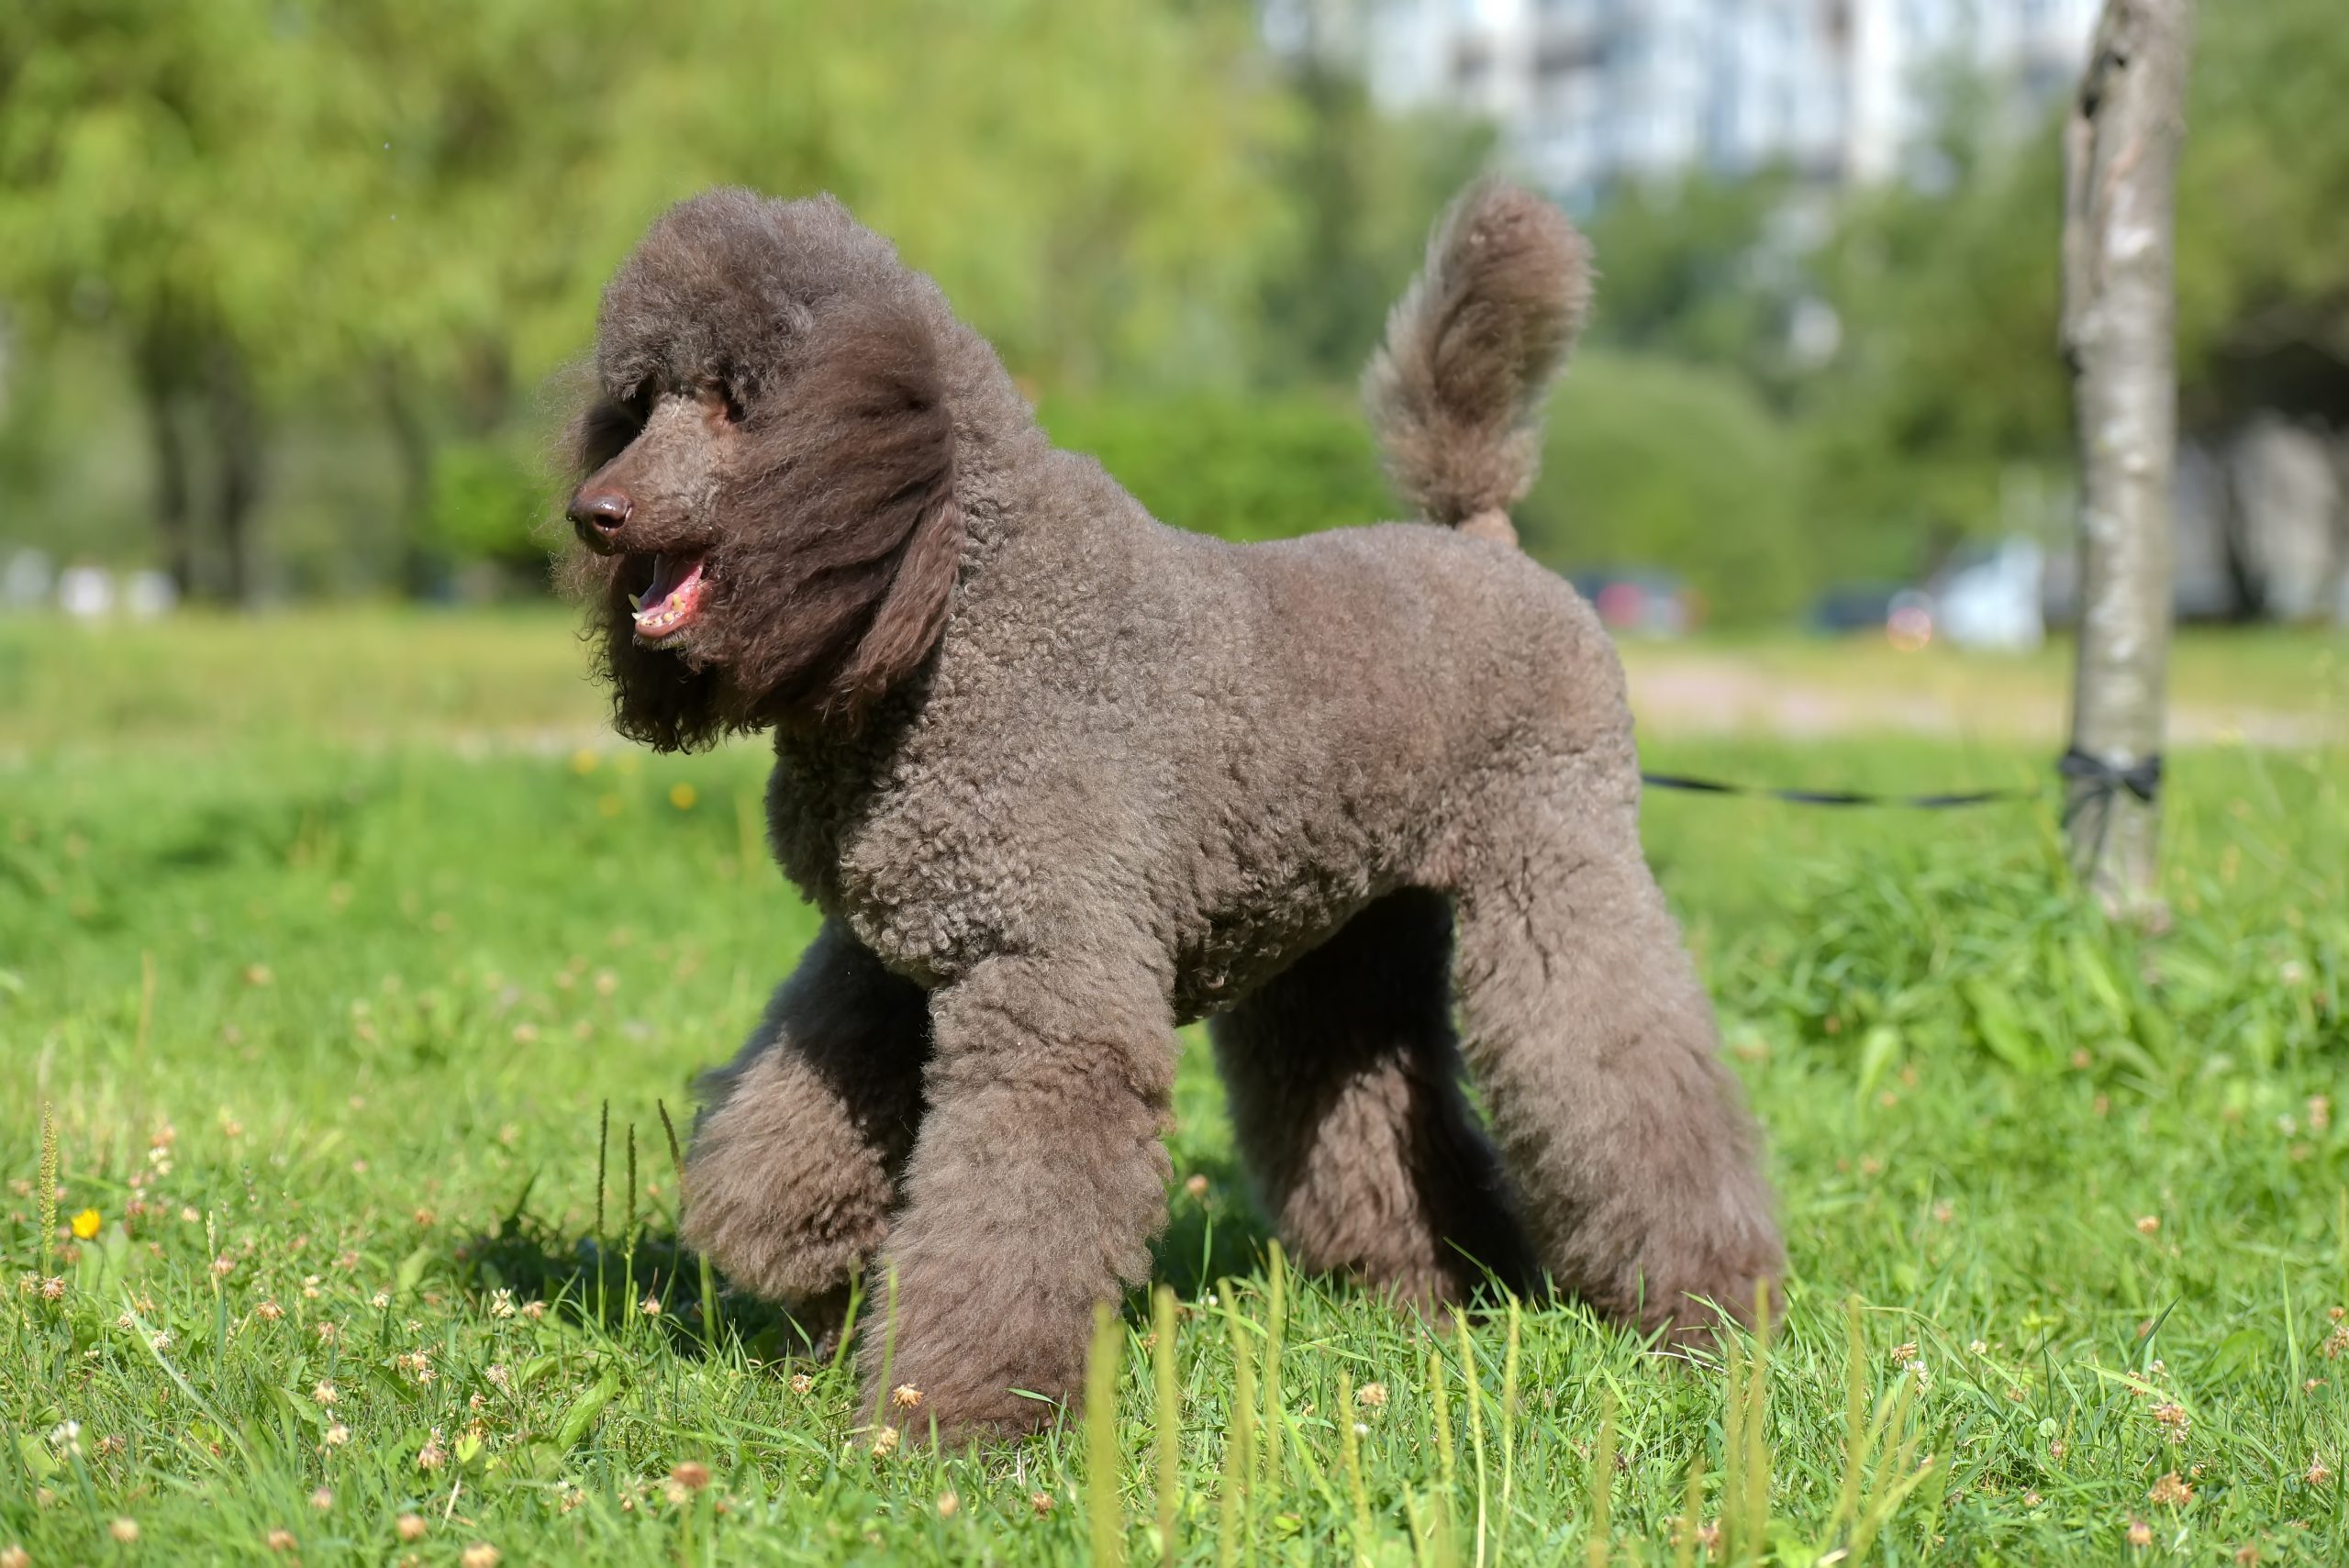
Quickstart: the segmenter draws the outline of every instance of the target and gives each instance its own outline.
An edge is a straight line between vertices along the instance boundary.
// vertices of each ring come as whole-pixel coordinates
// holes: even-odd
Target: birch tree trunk
[[[2081,87],[2066,128],[2062,339],[2072,376],[2080,484],[2081,594],[2071,752],[2065,759],[2067,829],[2074,864],[2084,884],[2115,912],[2154,912],[2166,657],[2172,610],[2171,491],[2176,426],[2173,280],[2176,164],[2182,145],[2192,0],[2106,0]]]

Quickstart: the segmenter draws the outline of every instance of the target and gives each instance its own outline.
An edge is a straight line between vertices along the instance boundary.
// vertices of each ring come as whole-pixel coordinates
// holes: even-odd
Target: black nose
[[[632,506],[627,495],[612,490],[575,493],[567,509],[567,516],[582,540],[596,546],[617,534],[630,516]]]

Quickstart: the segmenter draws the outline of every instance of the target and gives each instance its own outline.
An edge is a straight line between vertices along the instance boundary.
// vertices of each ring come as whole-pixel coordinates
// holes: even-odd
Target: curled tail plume
[[[1540,407],[1582,324],[1592,288],[1588,245],[1556,206],[1524,190],[1489,178],[1474,184],[1454,202],[1431,235],[1426,264],[1389,316],[1385,343],[1364,372],[1364,396],[1390,481],[1401,497],[1429,520],[1473,534],[1515,541],[1507,509],[1529,492],[1540,466]]]

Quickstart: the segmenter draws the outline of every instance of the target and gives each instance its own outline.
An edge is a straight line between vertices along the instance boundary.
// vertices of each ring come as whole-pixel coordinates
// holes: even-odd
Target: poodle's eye
[[[744,405],[734,383],[729,379],[720,379],[711,383],[707,390],[712,396],[718,400],[727,422],[730,425],[740,425],[745,417]]]
[[[583,471],[592,473],[629,447],[642,430],[646,421],[632,405],[600,401],[590,409],[579,429],[578,462]]]

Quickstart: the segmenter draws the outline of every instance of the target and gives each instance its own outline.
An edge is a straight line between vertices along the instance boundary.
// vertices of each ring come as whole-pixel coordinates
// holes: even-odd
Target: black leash
[[[1849,791],[1827,791],[1746,785],[1686,775],[1642,772],[1642,783],[1650,787],[1710,795],[1756,797],[1805,806],[1948,809],[2021,802],[2039,798],[2044,791],[2039,786],[1932,794],[1892,795]],[[2073,796],[2066,808],[2066,820],[2090,806],[2105,806],[2122,790],[2149,804],[2157,796],[2162,781],[2163,761],[2158,753],[2134,764],[2116,764],[2074,748],[2057,761],[2057,773],[2066,781],[2089,786]]]
[[[1966,807],[2033,798],[2042,792],[2035,788],[1901,795],[1846,791],[1827,791],[1743,785],[1683,775],[1642,773],[1642,783],[1653,787],[1711,795],[1752,796],[1798,805],[1833,806],[1881,806],[1931,809]]]

